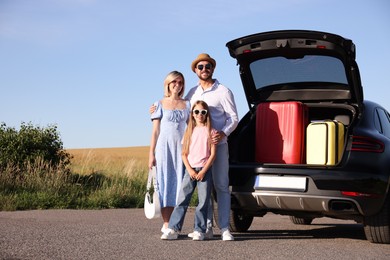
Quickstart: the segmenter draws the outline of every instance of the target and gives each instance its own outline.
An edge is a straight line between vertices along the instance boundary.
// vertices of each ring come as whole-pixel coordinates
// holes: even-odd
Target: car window
[[[347,80],[343,63],[338,58],[327,56],[323,56],[307,55],[299,59],[288,59],[284,57],[274,57],[257,60],[250,64],[250,69],[257,89],[267,86],[278,84],[308,82],[326,82],[347,84]]]
[[[381,125],[383,135],[384,135],[389,138],[390,138],[390,124],[389,117],[388,113],[385,110],[381,109],[377,109]]]

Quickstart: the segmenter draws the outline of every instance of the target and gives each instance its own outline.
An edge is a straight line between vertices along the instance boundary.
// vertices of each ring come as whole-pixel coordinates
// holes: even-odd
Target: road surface
[[[220,236],[220,231],[216,228],[214,240],[202,241],[192,241],[187,235],[193,225],[194,209],[190,208],[188,212],[182,234],[177,241],[160,241],[162,219],[149,220],[144,217],[143,209],[78,210],[43,210],[4,212],[0,212],[0,259],[144,259],[296,259],[355,259],[390,259],[390,245],[372,244],[365,239],[362,225],[349,221],[336,220],[327,218],[315,219],[312,225],[306,226],[292,224],[287,216],[268,214],[262,218],[256,218],[249,231],[245,233],[234,233],[235,241],[221,241]]]

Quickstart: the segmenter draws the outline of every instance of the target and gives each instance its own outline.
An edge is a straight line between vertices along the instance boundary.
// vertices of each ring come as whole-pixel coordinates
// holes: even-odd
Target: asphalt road
[[[215,236],[213,240],[201,241],[192,241],[187,235],[193,224],[194,209],[190,209],[187,215],[182,234],[177,241],[164,241],[160,240],[161,219],[149,220],[144,217],[143,209],[114,209],[110,210],[44,210],[5,212],[0,212],[0,259],[185,259],[189,258],[200,259],[347,259],[390,259],[390,245],[373,244],[365,240],[363,226],[352,221],[344,221],[325,218],[314,220],[312,225],[307,226],[295,225],[291,223],[288,217],[270,214],[262,218],[256,218],[249,231],[245,233],[235,233],[235,241],[221,241],[219,230],[215,229]]]

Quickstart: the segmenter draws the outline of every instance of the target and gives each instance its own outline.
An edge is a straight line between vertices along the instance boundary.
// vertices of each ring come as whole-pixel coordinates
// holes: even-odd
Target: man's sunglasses
[[[206,70],[210,70],[212,68],[212,64],[209,63],[205,65],[199,64],[201,65],[197,65],[198,70],[202,71],[204,67]]]
[[[208,111],[204,109],[200,110],[196,109],[192,111],[194,112],[193,113],[196,115],[198,115],[200,113],[202,115],[206,115]]]

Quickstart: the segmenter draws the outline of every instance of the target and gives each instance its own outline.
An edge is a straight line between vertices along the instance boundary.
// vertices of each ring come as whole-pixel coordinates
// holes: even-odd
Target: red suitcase
[[[290,101],[288,102],[280,102],[262,103],[257,106],[256,119],[256,140],[255,157],[257,162],[264,163],[300,164],[303,164],[305,160],[305,133],[308,123],[307,106],[302,103]]]

